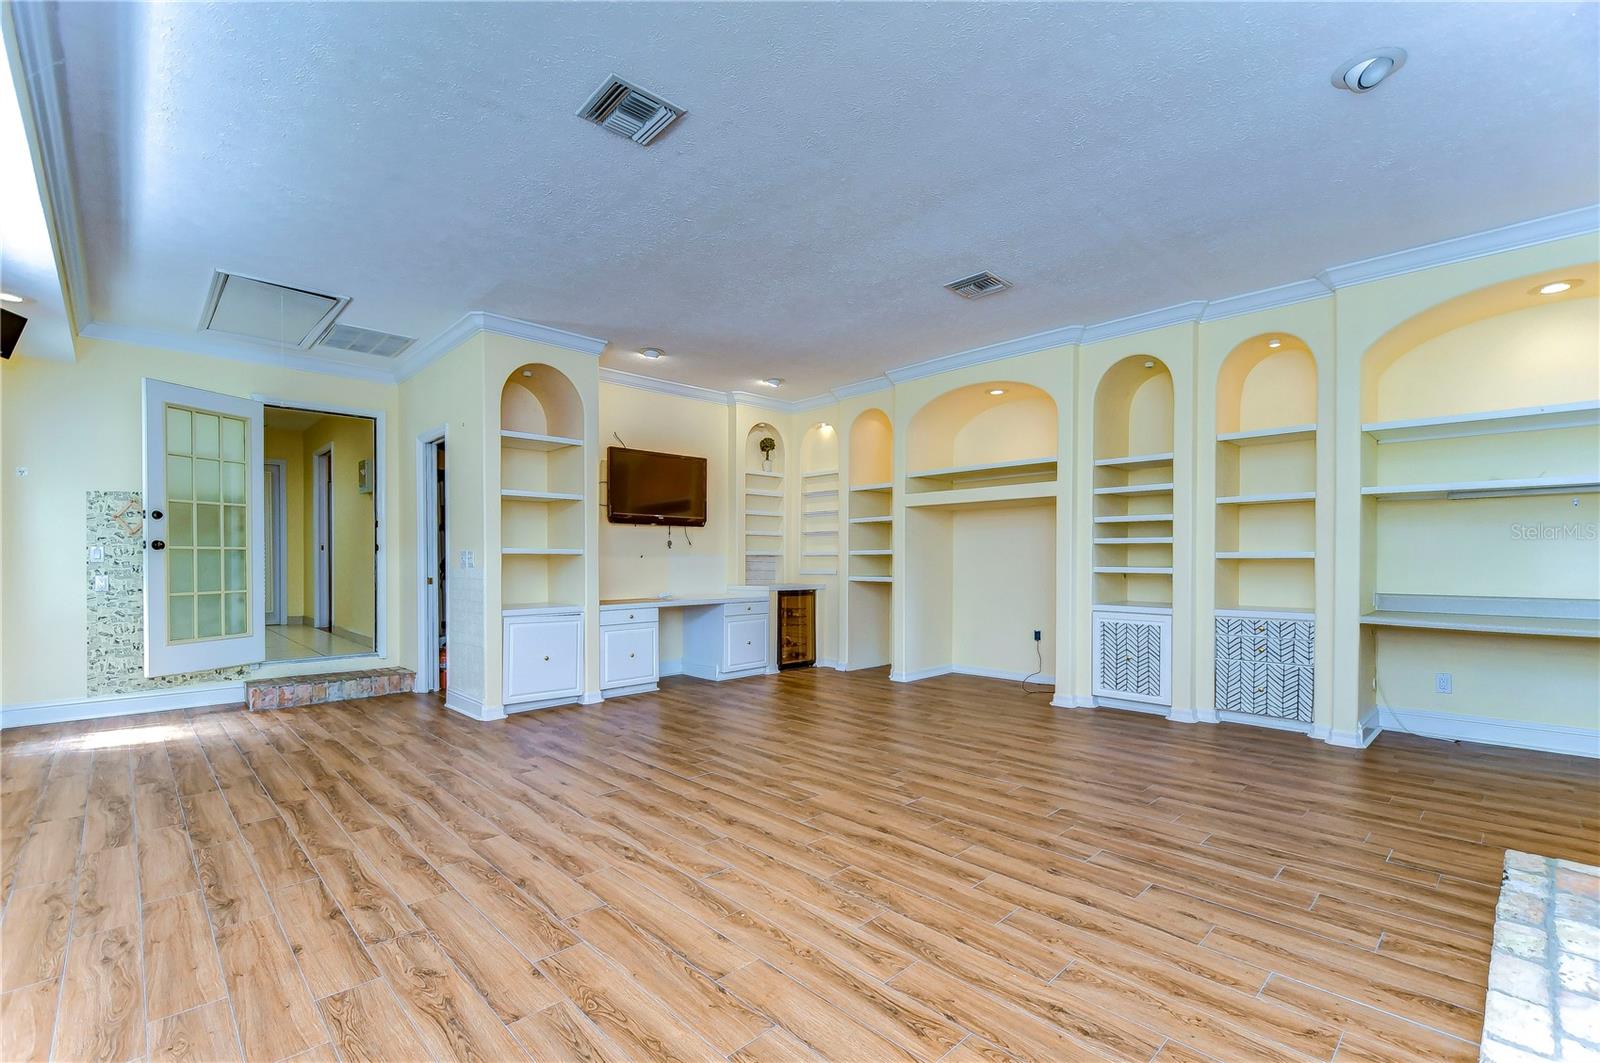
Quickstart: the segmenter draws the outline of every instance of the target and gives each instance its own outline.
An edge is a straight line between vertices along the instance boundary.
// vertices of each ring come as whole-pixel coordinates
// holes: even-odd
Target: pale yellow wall
[[[284,577],[285,619],[310,618],[310,611],[306,605],[306,537],[304,533],[309,521],[307,516],[303,437],[300,432],[269,427],[264,432],[263,448],[267,459],[283,461],[285,538],[284,547]]]
[[[361,493],[358,488],[358,463],[374,461],[375,425],[370,419],[327,415],[307,427],[301,435],[303,512],[310,515],[314,457],[323,448],[332,446],[331,478],[333,577],[332,626],[369,638],[374,636],[376,598],[375,561],[374,493]],[[289,525],[291,538],[300,532],[303,558],[315,557],[315,530],[308,519],[297,525]],[[314,603],[314,571],[310,565],[302,565],[302,602]]]
[[[1377,685],[1373,698],[1379,707],[1456,714],[1469,717],[1600,730],[1600,657],[1592,640],[1514,637],[1382,629],[1377,631],[1373,656]],[[1453,694],[1439,694],[1434,691],[1434,676],[1440,672],[1451,673]]]
[[[1055,539],[1056,523],[1054,506],[958,510],[951,520],[952,587],[950,643],[953,663],[959,667],[1028,674],[1039,668],[1043,676],[1054,677],[1056,618]],[[1031,632],[1037,628],[1043,635],[1036,654]]]
[[[0,701],[8,707],[86,697],[85,498],[88,490],[141,490],[142,481],[141,378],[150,377],[229,394],[362,408],[396,414],[398,390],[395,386],[106,341],[83,340],[75,363],[19,358],[3,366],[4,390],[0,392],[0,434],[5,452],[4,529],[0,550],[5,582],[0,618]],[[401,630],[400,565],[389,565],[387,631]],[[388,639],[386,655],[374,664],[403,664],[413,655],[403,639]],[[261,676],[320,670],[315,664],[296,662],[262,667]],[[400,513],[398,490],[385,495],[391,527]],[[29,468],[26,479],[15,476],[16,466]],[[349,668],[348,662],[337,662],[331,669]]]

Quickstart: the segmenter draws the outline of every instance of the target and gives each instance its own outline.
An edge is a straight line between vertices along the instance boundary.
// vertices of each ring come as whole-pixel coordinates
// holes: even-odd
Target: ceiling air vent
[[[245,276],[215,271],[199,324],[200,331],[224,333],[279,345],[309,348],[322,336],[348,303],[349,299],[295,288]]]
[[[579,112],[579,116],[642,145],[648,145],[670,125],[683,115],[685,111],[612,75],[603,83]]]
[[[415,339],[364,328],[336,323],[319,342],[320,346],[384,357],[395,357],[411,345]]]
[[[986,271],[948,283],[943,286],[966,299],[974,299],[998,293],[1011,287],[1011,283],[1002,279],[990,272]]]

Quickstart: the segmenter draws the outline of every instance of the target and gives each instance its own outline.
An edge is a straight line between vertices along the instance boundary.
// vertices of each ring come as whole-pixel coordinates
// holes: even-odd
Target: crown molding
[[[537,342],[598,357],[609,341],[522,319],[480,310],[468,312],[439,334],[422,344],[413,346],[395,360],[394,377],[398,382],[408,379],[439,358],[479,333],[487,332]]]
[[[1208,303],[1203,300],[1192,300],[1084,327],[1082,331],[1082,344],[1088,344],[1148,331],[1178,324],[1191,324],[1200,321]]]
[[[296,347],[275,347],[232,341],[218,337],[198,334],[190,335],[154,329],[91,322],[78,330],[78,335],[87,339],[176,351],[246,363],[390,384],[397,383],[394,373],[385,367],[356,365],[333,359],[310,356]]]
[[[1082,326],[1067,326],[933,358],[888,370],[884,375],[892,383],[897,384],[953,370],[1063,346],[1075,345],[1081,341],[1084,330]]]
[[[601,382],[662,394],[708,402],[720,405],[731,405],[733,401],[732,393],[647,376],[640,374],[604,367],[599,368],[599,378]]]
[[[894,383],[886,376],[876,376],[832,389],[830,393],[833,398],[840,401],[886,389],[891,388]]]
[[[1329,296],[1333,290],[1318,279],[1308,279],[1208,302],[1200,320],[1211,321],[1288,306]]]
[[[1315,276],[1330,289],[1343,288],[1436,267],[1462,262],[1567,238],[1600,232],[1600,205],[1591,205],[1564,212],[1326,268]]]

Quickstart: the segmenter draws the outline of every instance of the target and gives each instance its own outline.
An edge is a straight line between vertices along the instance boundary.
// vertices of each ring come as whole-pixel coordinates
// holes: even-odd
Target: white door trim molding
[[[416,642],[418,655],[414,691],[420,693],[432,692],[438,688],[438,657],[436,641],[437,627],[424,604],[424,598],[430,591],[427,580],[438,568],[427,544],[431,542],[437,478],[430,464],[433,446],[444,443],[447,463],[449,450],[447,425],[442,424],[419,433],[415,440],[416,514],[417,541],[415,584],[417,598],[416,619]],[[446,632],[451,630],[448,599],[444,603]],[[446,509],[446,557],[450,555],[448,509]]]
[[[334,580],[333,566],[334,552],[332,500],[332,480],[334,464],[334,444],[329,443],[312,454],[312,520],[314,553],[313,558],[313,598],[312,623],[313,627],[331,629],[333,625],[332,591]]]
[[[266,529],[265,548],[271,552],[273,563],[272,597],[275,610],[266,612],[265,624],[283,625],[287,623],[286,599],[287,595],[287,576],[285,565],[287,533],[286,492],[287,462],[283,459],[263,459],[263,465],[274,470],[273,482],[264,488],[272,494],[272,526]]]

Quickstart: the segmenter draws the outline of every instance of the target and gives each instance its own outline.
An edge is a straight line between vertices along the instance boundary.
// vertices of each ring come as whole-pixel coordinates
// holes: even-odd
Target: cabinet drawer
[[[504,699],[508,704],[580,694],[582,687],[582,658],[583,624],[581,616],[554,619],[534,618],[508,618],[503,627]]]
[[[604,627],[645,623],[653,624],[658,621],[658,607],[653,605],[643,605],[635,607],[602,609],[600,613],[600,627]]]
[[[725,616],[724,623],[725,640],[723,670],[731,672],[760,667],[766,665],[769,636],[768,619],[764,611],[760,614],[748,616]]]
[[[766,615],[769,610],[769,601],[765,597],[747,602],[728,603],[723,606],[723,615],[728,618],[749,615]]]
[[[654,682],[658,678],[657,655],[657,625],[652,623],[627,626],[613,625],[603,627],[600,633],[601,685],[602,689]]]

